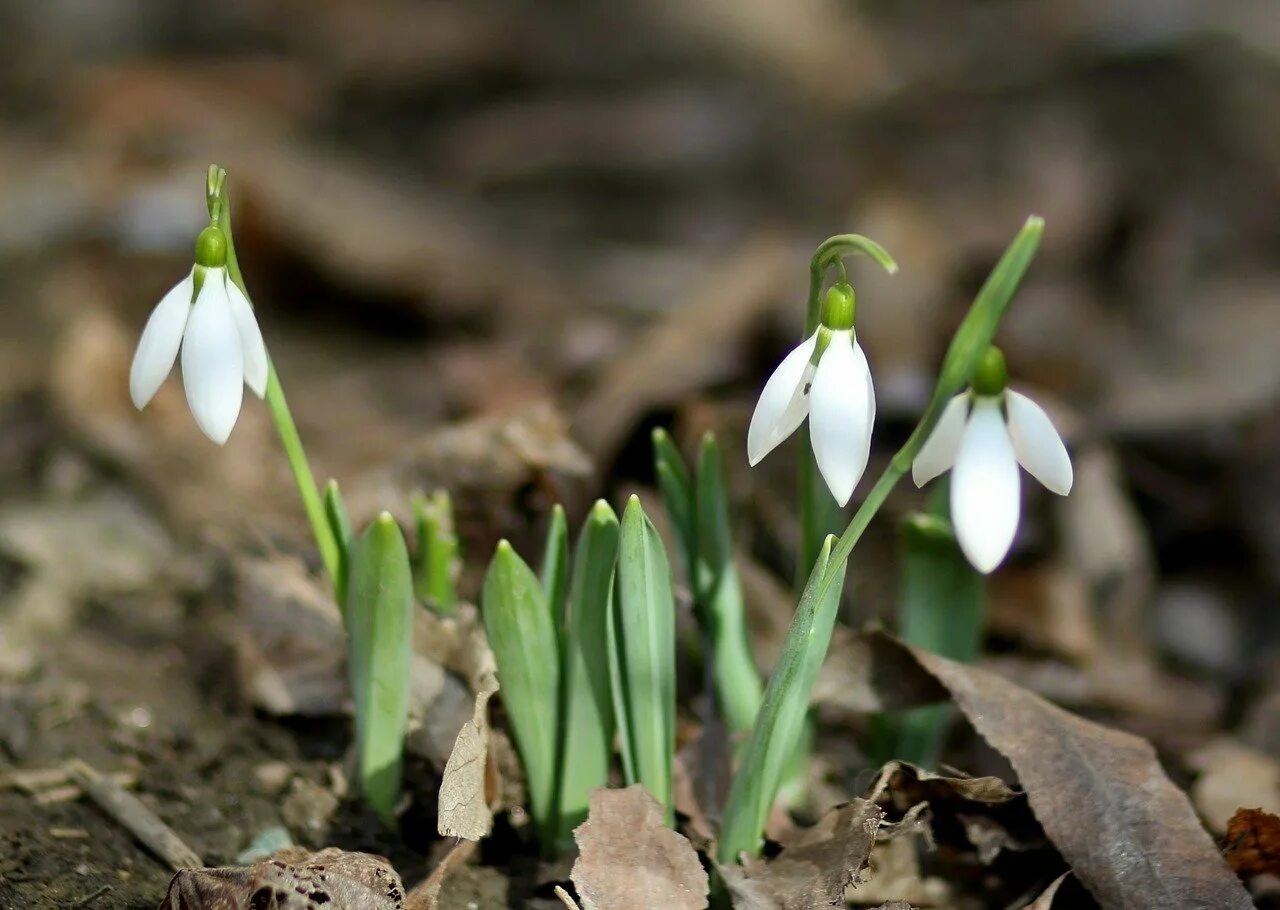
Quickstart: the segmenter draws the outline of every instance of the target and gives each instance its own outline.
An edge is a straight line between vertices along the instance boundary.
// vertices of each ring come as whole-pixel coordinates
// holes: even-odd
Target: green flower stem
[[[273,362],[270,364],[265,400],[276,427],[328,575],[335,586],[342,575],[340,547],[327,518],[323,499],[317,485]],[[225,235],[227,247],[226,264],[228,276],[251,302],[237,259],[232,232],[229,200],[225,197],[225,172],[221,172],[216,182],[216,192],[210,196],[210,213]],[[214,187],[215,183],[211,173],[210,186]],[[338,592],[340,598],[346,593]]]

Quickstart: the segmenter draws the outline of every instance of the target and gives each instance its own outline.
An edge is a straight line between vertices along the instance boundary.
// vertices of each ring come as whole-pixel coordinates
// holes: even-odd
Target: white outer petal
[[[968,409],[969,393],[961,393],[952,398],[948,403],[930,435],[918,453],[912,465],[912,477],[918,488],[953,467],[965,426]]]
[[[951,484],[951,514],[960,546],[973,566],[984,573],[992,571],[1006,556],[1015,536],[1020,514],[1019,472],[1011,439],[996,398],[979,397],[975,401],[957,453]]]
[[[166,293],[152,312],[143,330],[130,370],[130,392],[133,403],[141,410],[151,400],[171,371],[179,350],[191,307],[194,279],[194,270]]]
[[[241,340],[226,291],[226,281],[219,281],[215,270],[210,269],[189,318],[182,348],[182,371],[188,403],[201,430],[215,443],[224,444],[234,426],[242,403],[244,382],[244,361]]]
[[[835,332],[827,349],[821,356],[810,391],[810,436],[818,468],[834,497],[842,506],[846,504],[867,466],[875,404],[871,377],[865,356],[849,332]]]
[[[1049,490],[1060,495],[1068,495],[1073,483],[1073,468],[1063,441],[1045,411],[1028,397],[1010,389],[1006,393],[1006,404],[1008,427],[1017,459],[1022,466]]]
[[[804,420],[809,410],[809,402],[805,387],[808,377],[808,367],[816,342],[816,333],[790,352],[773,372],[761,393],[748,430],[748,452],[749,464],[754,466],[779,444],[794,432]]]
[[[251,305],[238,286],[228,278],[226,282],[227,293],[232,315],[235,321],[241,343],[244,361],[244,381],[259,398],[264,397],[269,373],[269,362],[264,342]]]

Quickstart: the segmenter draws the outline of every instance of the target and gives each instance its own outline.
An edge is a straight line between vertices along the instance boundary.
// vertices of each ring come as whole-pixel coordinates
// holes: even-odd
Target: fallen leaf
[[[708,878],[690,841],[663,825],[663,810],[643,786],[636,784],[621,790],[600,788],[590,794],[588,819],[573,832],[581,854],[569,875],[577,890],[583,910],[644,910],[658,906],[668,910],[699,910],[708,906]]]
[[[1056,879],[1031,903],[1026,906],[1025,910],[1051,910],[1052,905],[1060,887],[1067,880],[1071,873],[1066,871]]]
[[[885,809],[890,819],[882,828],[907,825],[923,808],[928,810],[920,819],[930,841],[953,851],[976,850],[978,859],[984,865],[991,864],[1002,850],[1022,852],[1044,848],[1047,844],[1042,828],[1031,812],[1025,794],[1010,787],[995,776],[971,778],[935,774],[903,762],[892,762],[885,766],[867,797]]]
[[[438,800],[438,833],[442,836],[452,836],[477,842],[492,831],[493,814],[486,795],[486,782],[489,760],[488,737],[488,703],[499,687],[495,670],[490,668],[482,672],[477,683],[473,716],[460,729],[443,773]]]
[[[314,853],[298,848],[290,848],[252,866],[182,870],[174,876],[159,910],[310,910],[403,910],[405,895],[400,878],[385,858],[363,853],[351,853],[332,847]]]
[[[885,657],[900,666],[905,655],[945,688],[979,734],[1010,761],[1043,828],[1081,882],[1105,908],[1139,910],[1176,907],[1221,910],[1254,906],[1247,892],[1223,862],[1185,794],[1169,780],[1147,740],[1082,719],[989,672],[908,647],[881,633],[865,636],[871,662]],[[898,678],[892,682],[898,695],[914,685],[927,689],[927,681]],[[868,668],[871,679],[884,674]]]
[[[842,902],[846,886],[856,882],[867,864],[883,815],[882,810],[871,801],[856,799],[829,810],[813,827],[801,830],[773,859],[749,858],[743,866],[725,866],[720,869],[738,910],[808,910]]]
[[[1250,876],[1260,874],[1280,875],[1280,817],[1258,809],[1239,808],[1228,822],[1225,856],[1230,866],[1239,876]]]

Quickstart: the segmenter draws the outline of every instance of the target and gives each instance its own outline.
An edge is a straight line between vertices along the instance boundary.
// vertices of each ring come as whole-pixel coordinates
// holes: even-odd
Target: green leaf
[[[629,783],[641,783],[664,808],[668,825],[673,821],[672,768],[675,734],[675,607],[670,568],[661,538],[643,510],[637,497],[631,496],[622,518],[618,571],[618,591],[610,636],[615,654],[613,672],[619,684],[615,688],[615,713],[624,736],[624,768]]]
[[[778,793],[786,763],[802,733],[811,693],[831,639],[843,586],[843,572],[827,580],[834,538],[828,538],[815,562],[798,609],[789,628],[781,655],[765,690],[763,701],[738,771],[732,783],[721,826],[719,850],[720,862],[737,862],[740,853],[759,854],[766,819]],[[819,598],[819,591],[825,584],[827,592]]]
[[[949,521],[937,514],[911,516],[903,530],[904,555],[899,625],[900,638],[906,643],[967,664],[976,657],[981,643],[985,597],[985,578],[970,565],[959,547]],[[953,712],[949,705],[930,705],[882,718],[876,726],[885,731],[876,737],[884,744],[882,755],[885,761],[895,758],[925,767],[934,766]],[[946,484],[940,484],[933,497],[935,504],[941,497],[945,514]]]
[[[608,619],[612,603],[620,531],[617,517],[605,501],[596,502],[582,527],[575,551],[563,661],[560,755],[559,817],[558,830],[563,838],[586,819],[590,791],[607,785],[613,745],[614,723],[609,660]]]
[[[566,626],[566,595],[568,580],[569,551],[567,519],[562,505],[556,503],[552,509],[545,545],[540,575],[545,599],[557,629],[563,631]]]
[[[654,454],[655,473],[666,511],[680,547],[682,561],[691,586],[696,572],[697,554],[696,509],[692,480],[683,459],[668,433],[660,428],[655,428],[651,435]]]
[[[391,515],[384,512],[369,526],[356,544],[349,580],[347,624],[350,638],[350,668],[355,708],[360,775],[364,798],[385,819],[391,819],[400,794],[402,753],[408,714],[412,633],[412,577],[407,548],[402,533]]]
[[[1000,322],[1037,250],[1043,232],[1044,220],[1031,215],[982,286],[969,310],[953,337],[943,362],[934,398],[945,401],[967,385],[997,331]]]
[[[337,543],[338,557],[334,582],[337,603],[344,617],[347,611],[346,595],[354,542],[354,536],[346,507],[336,480],[330,478],[324,490],[324,511],[332,533]]]
[[[698,464],[696,490],[696,518],[698,553],[694,586],[695,612],[711,643],[712,673],[719,705],[730,733],[743,734],[751,729],[760,705],[763,683],[751,651],[745,614],[746,610],[741,583],[734,559],[729,500],[720,450],[713,434],[708,433],[703,437]]]
[[[502,697],[525,771],[531,812],[545,846],[556,844],[555,796],[560,660],[557,636],[539,579],[504,539],[499,543],[483,582],[481,607],[489,644],[495,656]]]
[[[414,563],[415,595],[440,615],[453,615],[456,611],[458,602],[457,579],[461,569],[458,540],[455,534],[451,498],[446,490],[436,490],[430,497],[414,496],[411,500],[418,542],[418,548]]]

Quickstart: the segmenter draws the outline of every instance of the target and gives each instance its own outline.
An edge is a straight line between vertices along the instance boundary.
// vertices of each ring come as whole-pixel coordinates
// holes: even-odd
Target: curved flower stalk
[[[130,372],[130,393],[134,404],[140,410],[148,404],[168,376],[181,350],[183,380],[188,403],[200,429],[216,444],[225,444],[239,416],[245,384],[260,398],[265,396],[269,372],[267,353],[253,310],[240,288],[227,276],[227,240],[221,229],[212,224],[201,232],[196,243],[195,266],[163,297],[150,316],[139,341]]]
[[[989,346],[968,390],[952,398],[912,464],[912,475],[917,487],[953,468],[950,498],[952,520],[961,549],[975,569],[989,574],[1003,561],[1013,542],[1020,516],[1021,500],[1019,465],[1055,494],[1068,495],[1073,482],[1073,469],[1064,443],[1045,411],[1028,397],[1007,387],[1007,373],[1003,354],[996,346]]]
[[[867,465],[875,413],[874,386],[867,361],[853,329],[856,306],[853,289],[842,282],[830,288],[824,303],[821,326],[784,359],[764,386],[748,431],[748,457],[753,467],[809,418],[812,449],[820,472],[834,498],[842,506],[848,502]]]

